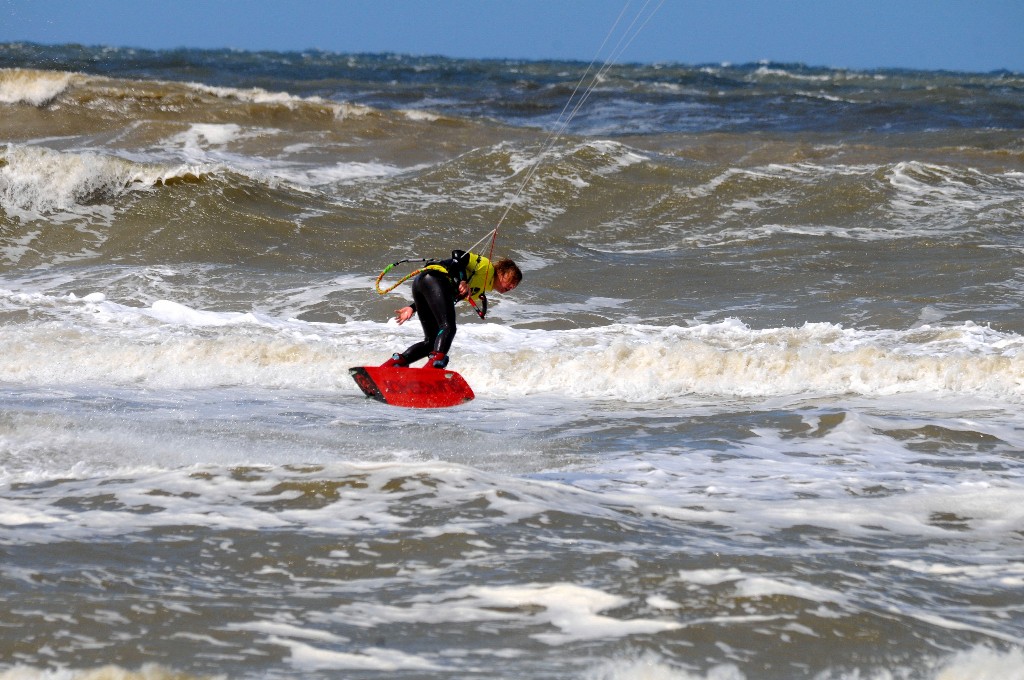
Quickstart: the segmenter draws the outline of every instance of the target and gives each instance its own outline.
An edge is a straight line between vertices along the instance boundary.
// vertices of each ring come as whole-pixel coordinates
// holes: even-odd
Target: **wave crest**
[[[971,323],[956,326],[890,330],[847,329],[832,323],[811,323],[798,327],[752,329],[736,319],[690,327],[621,325],[563,331],[517,329],[489,324],[468,324],[460,328],[460,343],[452,368],[463,374],[478,393],[501,398],[554,393],[575,398],[651,402],[686,397],[762,398],[846,394],[885,396],[907,394],[984,397],[1018,403],[1024,400],[1024,337]],[[416,335],[391,323],[354,322],[330,324],[278,318],[261,313],[196,310],[165,299],[146,307],[130,307],[111,302],[99,293],[84,298],[32,296],[0,291],[0,299],[11,309],[35,309],[37,314],[70,313],[80,319],[79,331],[34,324],[6,327],[0,341],[8,350],[0,366],[0,380],[45,384],[67,381],[107,381],[177,387],[268,385],[312,390],[355,389],[347,377],[347,366],[377,363]],[[154,331],[162,341],[153,343]]]
[[[91,152],[63,152],[41,147],[8,145],[5,151],[0,152],[0,208],[10,215],[30,219],[67,212],[76,213],[85,208],[117,199],[132,191],[147,190],[159,184],[175,180],[202,176],[207,171],[200,167],[184,165],[170,166],[140,163],[112,156]]]
[[[0,104],[27,104],[37,107],[45,106],[58,97],[70,87],[75,74],[68,72],[51,71],[31,69],[6,68],[0,70]]]

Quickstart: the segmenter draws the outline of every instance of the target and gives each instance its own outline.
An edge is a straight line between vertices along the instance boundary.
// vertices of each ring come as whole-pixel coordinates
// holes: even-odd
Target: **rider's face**
[[[517,284],[513,282],[513,275],[507,272],[498,276],[495,282],[494,289],[500,293],[506,293],[516,288]]]

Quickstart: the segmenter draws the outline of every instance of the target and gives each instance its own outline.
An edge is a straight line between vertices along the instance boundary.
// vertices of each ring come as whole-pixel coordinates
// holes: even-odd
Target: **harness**
[[[425,271],[438,271],[450,277],[452,273],[435,260],[424,258],[412,258],[398,261],[386,266],[377,277],[375,284],[375,289],[378,294],[384,295],[392,291],[406,281]],[[412,262],[421,262],[427,264],[405,275],[392,285],[382,289],[381,284],[384,277],[396,266]],[[484,320],[487,310],[487,296],[481,292],[480,299],[481,303],[478,307],[471,294],[464,298],[469,303],[480,318]],[[467,275],[467,280],[473,276]]]

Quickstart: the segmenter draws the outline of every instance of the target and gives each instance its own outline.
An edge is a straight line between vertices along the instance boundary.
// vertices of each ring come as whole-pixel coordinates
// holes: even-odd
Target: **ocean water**
[[[1021,680],[1024,669],[1024,74],[826,70],[793,64],[614,66],[559,135],[552,136],[587,64],[311,53],[134,50],[5,43],[0,48],[0,671],[2,680],[134,678],[472,678],[616,680]],[[379,297],[373,282],[385,265],[406,257],[440,257],[475,244],[500,222],[494,254],[519,261],[525,281],[510,295],[494,295],[486,322],[463,310],[450,364],[475,388],[476,401],[443,411],[392,408],[362,397],[346,369],[383,360],[418,337],[419,325],[391,321],[409,286]]]

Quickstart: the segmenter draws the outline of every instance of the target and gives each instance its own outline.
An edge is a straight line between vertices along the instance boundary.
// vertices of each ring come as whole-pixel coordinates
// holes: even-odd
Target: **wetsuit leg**
[[[424,333],[424,340],[409,347],[403,354],[410,363],[423,358],[432,352],[448,353],[456,332],[456,317],[453,298],[448,278],[438,272],[427,271],[420,274],[414,279],[412,287],[413,298]]]

